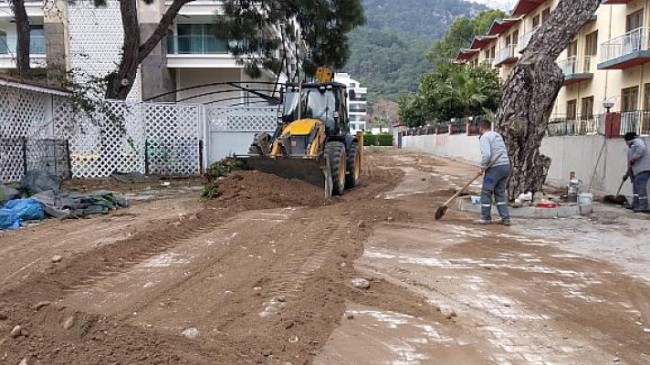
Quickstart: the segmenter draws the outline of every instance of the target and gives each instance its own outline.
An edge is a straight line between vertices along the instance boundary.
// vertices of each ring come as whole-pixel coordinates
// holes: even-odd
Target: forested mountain
[[[371,101],[382,99],[396,100],[400,94],[417,88],[419,76],[432,69],[426,58],[426,54],[434,40],[440,38],[454,19],[460,16],[473,16],[486,9],[485,6],[461,0],[363,0],[367,25],[356,30],[351,35],[351,56],[344,70],[369,88],[369,96]]]

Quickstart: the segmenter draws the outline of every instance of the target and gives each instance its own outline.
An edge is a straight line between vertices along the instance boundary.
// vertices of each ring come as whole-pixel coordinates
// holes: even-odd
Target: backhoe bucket
[[[284,157],[248,156],[247,161],[250,168],[266,173],[272,174],[289,179],[298,179],[320,188],[324,189],[325,199],[331,198],[332,194],[332,180],[329,165],[329,160],[327,156],[320,158]]]

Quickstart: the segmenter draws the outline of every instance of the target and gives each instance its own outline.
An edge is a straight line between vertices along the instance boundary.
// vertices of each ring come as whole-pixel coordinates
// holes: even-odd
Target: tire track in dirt
[[[189,215],[196,212],[200,207],[193,207],[192,204],[199,204],[195,197],[179,199],[172,203],[157,201],[137,204],[126,213],[121,211],[102,217],[80,220],[61,221],[57,220],[48,220],[36,226],[27,227],[21,230],[12,232],[2,232],[2,239],[3,243],[0,247],[0,254],[5,260],[0,267],[0,275],[3,279],[0,286],[4,290],[17,285],[32,271],[46,270],[51,257],[55,255],[66,257],[92,250],[102,246],[106,246],[125,239],[136,234],[158,229],[160,224],[177,217],[181,214]]]
[[[30,338],[8,342],[9,361],[18,363],[25,351],[37,354],[49,364],[123,363],[134,364],[175,363],[198,364],[256,364],[287,361],[296,364],[309,363],[344,315],[346,298],[392,309],[400,309],[419,316],[433,316],[434,309],[425,309],[421,299],[383,281],[375,281],[370,291],[359,291],[347,285],[356,274],[351,263],[362,251],[362,244],[376,222],[408,220],[407,215],[392,208],[388,202],[372,198],[396,184],[401,173],[367,169],[364,184],[328,205],[316,208],[298,208],[289,221],[276,220],[271,227],[260,225],[260,219],[269,219],[250,211],[238,216],[236,211],[212,210],[209,206],[193,218],[166,221],[152,230],[72,258],[43,274],[31,276],[19,290],[11,290],[0,294],[0,309],[8,312],[11,323],[19,321],[30,330]],[[117,310],[91,314],[83,304],[73,309],[53,305],[35,314],[32,307],[37,301],[82,296],[92,288],[110,292],[112,287],[109,283],[128,272],[137,273],[137,269],[158,256],[175,252],[193,242],[205,240],[214,235],[228,235],[240,231],[231,243],[199,259],[183,277],[168,279],[154,291]],[[282,295],[286,304],[274,315],[263,318],[259,314],[264,302]],[[201,329],[201,336],[191,342],[178,336],[176,330],[182,325],[194,325]],[[70,312],[82,319],[69,333],[62,329],[61,324]],[[83,336],[70,340],[78,350],[55,352],[75,331],[83,331]],[[153,358],[157,346],[165,346],[161,358]],[[169,298],[172,305],[158,306]],[[377,165],[376,158],[370,157],[370,164]],[[224,280],[218,281],[219,274],[223,274]]]

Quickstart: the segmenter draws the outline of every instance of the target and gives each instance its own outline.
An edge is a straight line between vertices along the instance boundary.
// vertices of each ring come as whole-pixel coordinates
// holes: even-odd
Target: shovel
[[[627,202],[627,198],[624,196],[619,194],[626,180],[622,180],[617,191],[616,195],[607,195],[603,197],[603,202],[612,204],[625,205]]]
[[[481,176],[485,173],[481,170],[476,176],[457,192],[441,206],[436,210],[435,216],[435,220],[440,220],[445,214],[448,208],[448,205],[462,193],[475,181]],[[501,153],[497,158],[491,161],[486,168],[486,170],[490,168],[501,156]]]

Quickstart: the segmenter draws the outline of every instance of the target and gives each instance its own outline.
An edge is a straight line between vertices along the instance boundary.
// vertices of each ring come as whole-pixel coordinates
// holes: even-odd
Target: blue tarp
[[[15,211],[7,209],[0,209],[0,230],[7,230],[5,229],[14,230],[20,228],[20,219],[19,215]]]
[[[17,199],[9,201],[5,204],[3,208],[15,211],[19,216],[22,221],[41,220],[45,218],[45,213],[43,208],[40,202],[32,198],[26,199]]]

